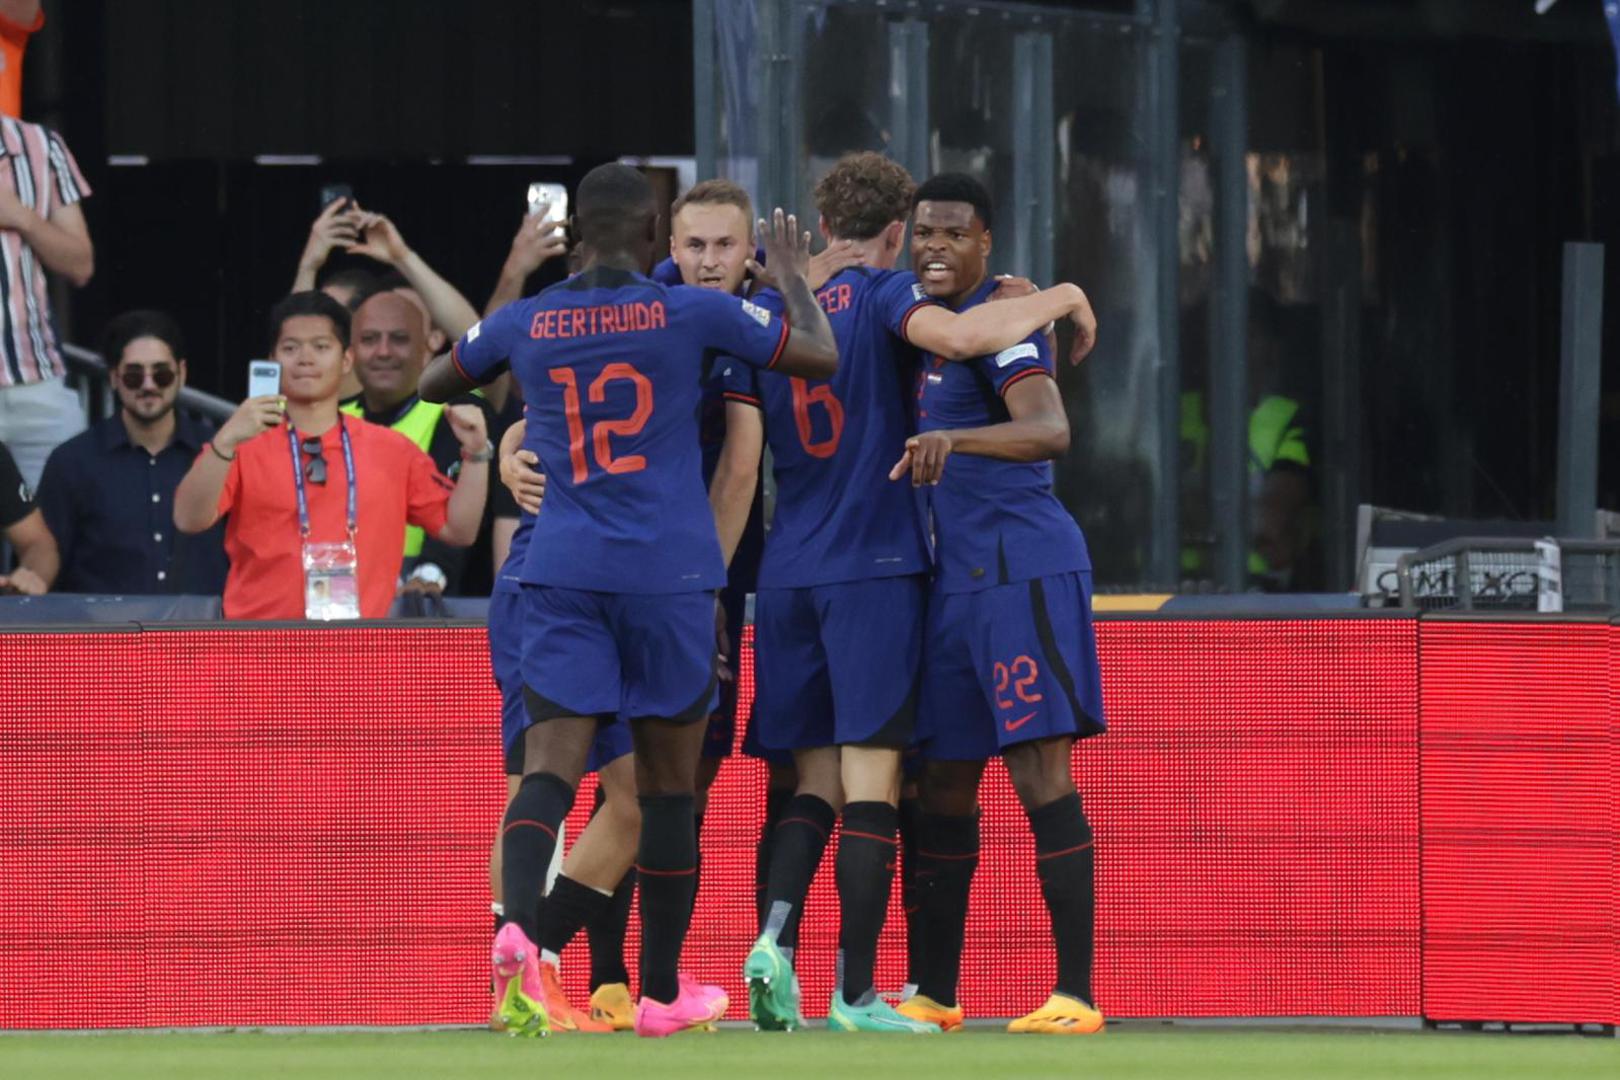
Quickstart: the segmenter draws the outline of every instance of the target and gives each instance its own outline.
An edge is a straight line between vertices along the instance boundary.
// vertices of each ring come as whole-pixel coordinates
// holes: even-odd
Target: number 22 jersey
[[[910,272],[853,267],[836,275],[815,294],[833,329],[841,359],[833,379],[756,378],[752,369],[738,363],[722,364],[726,398],[762,407],[777,487],[775,509],[759,573],[759,588],[796,588],[925,573],[931,564],[911,481],[891,482],[886,474],[901,455],[911,430],[909,388],[917,354],[904,338],[907,322],[918,309],[935,304]],[[760,305],[779,312],[783,300],[769,290],[757,298]]]
[[[468,331],[452,351],[453,362],[468,379],[486,383],[508,365],[522,388],[528,421],[524,447],[536,453],[548,484],[520,575],[524,583],[604,592],[658,594],[714,589],[725,585],[726,574],[702,477],[698,422],[703,379],[713,355],[724,354],[757,368],[770,368],[781,355],[789,333],[786,323],[766,309],[715,291],[683,286],[667,287],[626,271],[598,267],[502,308]]]

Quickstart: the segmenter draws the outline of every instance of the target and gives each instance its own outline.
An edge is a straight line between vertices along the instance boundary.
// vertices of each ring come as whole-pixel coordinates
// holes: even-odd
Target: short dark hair
[[[597,249],[622,247],[634,241],[656,215],[655,199],[652,187],[646,176],[637,168],[617,163],[609,163],[593,168],[581,181],[576,192],[577,208],[575,216],[581,240]]]
[[[843,156],[815,186],[813,199],[828,231],[836,239],[867,240],[878,235],[893,222],[904,220],[909,212],[915,183],[904,167],[876,152],[864,151]]]
[[[105,362],[115,369],[121,362],[123,352],[131,342],[144,337],[152,337],[165,343],[177,361],[185,361],[187,353],[183,333],[177,321],[165,312],[149,309],[137,309],[120,314],[110,321],[104,332],[102,347]]]
[[[947,202],[958,202],[970,204],[985,229],[989,231],[992,227],[993,202],[989,191],[979,180],[965,173],[949,172],[937,174],[924,181],[916,190],[912,202],[913,210],[922,201]]]
[[[732,181],[717,178],[699,182],[676,200],[671,209],[671,219],[688,205],[731,205],[742,210],[750,228],[754,226],[752,202],[746,190]]]
[[[332,322],[335,334],[345,349],[349,345],[351,317],[348,309],[326,294],[317,290],[309,290],[290,294],[277,303],[271,311],[269,321],[269,349],[273,352],[280,338],[284,323],[290,318],[302,316],[324,316]]]
[[[323,290],[329,286],[347,287],[353,290],[353,296],[349,305],[351,311],[357,309],[359,299],[376,288],[378,275],[362,267],[345,267],[334,272],[324,278],[318,285]]]

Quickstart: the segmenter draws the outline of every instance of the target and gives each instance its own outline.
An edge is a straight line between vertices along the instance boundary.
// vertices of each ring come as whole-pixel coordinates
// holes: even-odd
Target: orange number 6
[[[797,429],[803,447],[812,457],[829,458],[836,453],[844,425],[844,410],[842,404],[834,394],[831,385],[824,383],[812,388],[804,378],[790,377],[794,411]],[[827,411],[831,433],[825,440],[815,441],[812,434],[813,430],[809,409],[812,404],[821,404]]]

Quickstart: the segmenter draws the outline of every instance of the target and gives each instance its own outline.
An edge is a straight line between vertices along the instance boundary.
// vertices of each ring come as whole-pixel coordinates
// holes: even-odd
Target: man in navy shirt
[[[212,432],[211,427],[177,412],[176,401],[186,381],[186,350],[180,326],[164,312],[136,309],[111,320],[105,335],[104,354],[112,366],[111,381],[120,403],[119,412],[57,447],[46,463],[37,498],[60,550],[61,570],[55,588],[61,592],[134,595],[179,593],[220,596],[228,570],[221,524],[196,535],[181,534],[173,525],[173,494]]]
[[[503,826],[503,895],[510,924],[499,933],[492,957],[509,1027],[525,1031],[542,1012],[528,989],[535,912],[559,824],[568,812],[599,724],[628,723],[633,735],[642,820],[639,854],[642,930],[641,996],[634,1021],[638,1034],[660,1036],[712,1024],[729,1004],[723,990],[677,975],[695,884],[694,779],[706,720],[714,701],[714,591],[725,583],[725,567],[702,480],[697,427],[701,374],[716,351],[786,374],[827,378],[837,369],[837,349],[830,329],[803,277],[809,254],[793,220],[778,212],[765,240],[770,263],[786,298],[787,320],[719,291],[658,285],[643,275],[652,262],[657,214],[651,186],[637,170],[616,164],[594,168],[579,185],[576,227],[589,256],[580,275],[501,310],[468,331],[449,356],[437,359],[421,381],[423,398],[438,401],[496,377],[510,364],[529,409],[525,446],[536,454],[547,481],[546,499],[524,557],[525,774]]]
[[[755,610],[758,716],[764,745],[794,750],[800,783],[777,834],[767,886],[768,920],[745,964],[752,1018],[763,1029],[790,1029],[800,1025],[798,985],[792,969],[798,916],[843,799],[843,832],[837,857],[842,984],[832,997],[828,1024],[836,1030],[938,1032],[938,1027],[900,1016],[874,992],[873,970],[896,859],[900,754],[912,742],[929,554],[914,494],[884,477],[911,431],[909,399],[915,346],[962,359],[1013,345],[1054,318],[1090,319],[1090,309],[1081,290],[1070,284],[958,315],[939,304],[912,273],[892,270],[902,248],[914,184],[901,166],[873,152],[843,158],[815,188],[822,230],[829,240],[854,240],[866,263],[833,275],[815,295],[837,335],[841,362],[832,379],[755,380],[743,364],[728,365],[728,398],[754,403],[773,457],[777,492],[775,515],[764,553]],[[747,506],[717,504],[716,516],[724,535]]]
[[[918,994],[900,1005],[901,1013],[952,1028],[963,1023],[956,992],[970,884],[979,854],[977,791],[987,758],[1001,754],[1034,834],[1037,872],[1051,920],[1058,960],[1057,987],[1043,1007],[1009,1025],[1013,1032],[1081,1034],[1102,1030],[1103,1018],[1092,1005],[1093,841],[1071,773],[1074,741],[1105,729],[1091,612],[1091,564],[1081,529],[1053,494],[1051,461],[1069,448],[1069,428],[1047,338],[1038,332],[1005,349],[958,364],[924,353],[917,377],[917,431],[891,473],[928,491],[936,546],[936,572],[928,610],[918,731],[924,761],[918,873],[931,884],[924,894],[924,962]],[[916,190],[911,250],[914,268],[928,293],[958,310],[980,309],[999,285],[987,275],[992,207],[983,185],[963,174],[941,174]]]

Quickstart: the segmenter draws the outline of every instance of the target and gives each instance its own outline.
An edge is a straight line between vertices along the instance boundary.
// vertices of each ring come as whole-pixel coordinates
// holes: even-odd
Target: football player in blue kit
[[[852,240],[866,264],[837,273],[815,294],[837,337],[841,361],[833,378],[757,379],[741,362],[728,365],[728,399],[757,406],[774,462],[777,499],[760,572],[755,611],[758,720],[763,744],[794,751],[800,782],[777,830],[766,890],[769,918],[745,964],[752,1017],[761,1029],[792,1029],[800,1024],[798,984],[791,965],[800,911],[841,805],[843,829],[835,866],[841,910],[839,987],[831,1001],[828,1024],[835,1030],[937,1032],[939,1027],[902,1017],[875,993],[872,971],[895,866],[900,754],[912,742],[930,554],[912,491],[887,481],[886,472],[912,430],[909,402],[916,347],[962,359],[1010,347],[1055,318],[1091,319],[1084,293],[1070,284],[958,314],[931,298],[914,274],[891,269],[902,250],[914,183],[902,167],[872,152],[844,157],[815,188],[822,231],[829,241]],[[723,537],[746,512],[746,505],[716,503],[716,519]],[[763,307],[778,304],[767,292],[757,298]],[[713,486],[722,488],[723,461]]]
[[[726,576],[698,458],[697,422],[701,375],[714,352],[787,375],[824,378],[837,371],[836,341],[806,282],[809,237],[779,211],[762,239],[786,304],[786,318],[713,290],[662,286],[643,276],[652,261],[657,212],[651,187],[638,170],[613,163],[591,170],[577,190],[576,228],[587,257],[581,273],[528,299],[508,305],[468,331],[449,356],[436,359],[421,380],[424,400],[441,400],[498,376],[510,364],[529,408],[525,447],[538,455],[547,495],[523,565],[524,778],[508,809],[502,833],[504,897],[509,923],[498,936],[491,956],[509,1027],[525,1031],[543,1011],[531,990],[529,963],[513,963],[517,952],[532,957],[537,906],[559,823],[567,815],[600,725],[628,723],[633,741],[641,827],[637,859],[642,930],[641,991],[634,1022],[638,1034],[656,1036],[711,1026],[728,1005],[725,993],[677,972],[695,884],[694,781],[706,721],[715,699],[714,594]]]
[[[930,883],[923,893],[923,965],[917,994],[898,1007],[906,1016],[954,1029],[964,1018],[956,994],[970,883],[979,857],[978,787],[988,758],[1001,755],[1034,835],[1038,874],[1059,962],[1056,988],[1042,1007],[1010,1024],[1010,1032],[1084,1034],[1102,1030],[1104,1018],[1092,1005],[1093,840],[1071,772],[1074,741],[1104,731],[1102,696],[1091,618],[1091,565],[1082,532],[1052,491],[1052,460],[1068,450],[1070,432],[1046,334],[1037,333],[961,364],[924,354],[917,377],[917,434],[910,440],[890,479],[909,478],[928,493],[936,546],[936,572],[928,609],[918,730],[923,764],[918,873]],[[1000,283],[986,273],[991,244],[992,201],[981,183],[963,174],[943,174],[926,181],[915,193],[911,249],[913,267],[926,292],[958,311],[983,310]]]

